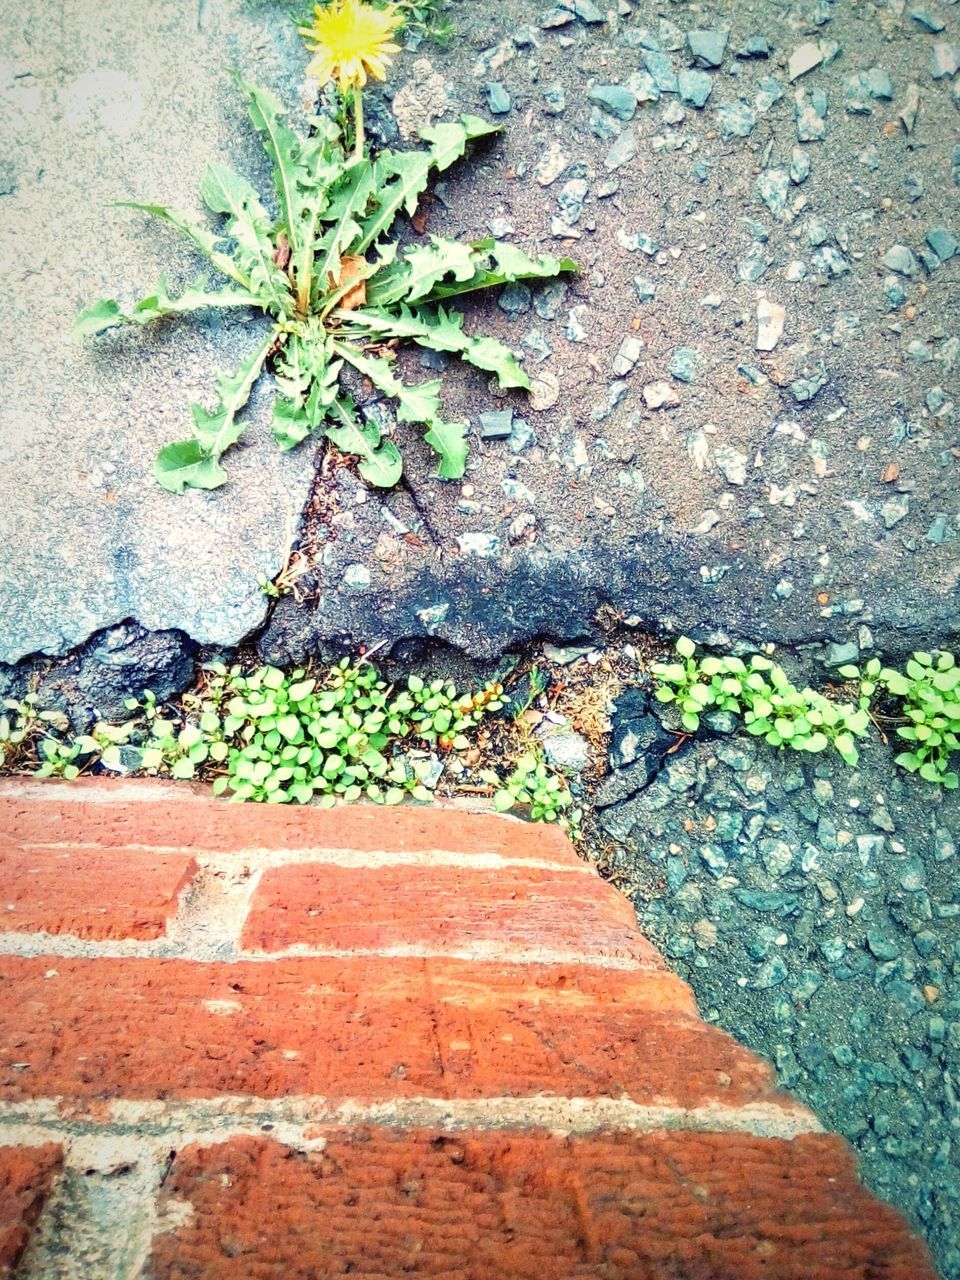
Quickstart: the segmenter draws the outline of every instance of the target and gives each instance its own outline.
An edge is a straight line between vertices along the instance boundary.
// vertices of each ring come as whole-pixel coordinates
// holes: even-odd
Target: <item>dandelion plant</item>
[[[273,165],[277,215],[270,213],[247,180],[223,164],[210,163],[200,185],[201,200],[220,223],[217,229],[164,205],[122,202],[165,221],[190,239],[225,280],[214,288],[203,277],[173,297],[164,278],[126,313],[112,298],[96,302],[78,316],[74,330],[89,338],[119,324],[147,324],[163,317],[210,308],[252,308],[272,320],[236,371],[220,377],[215,407],[192,405],[193,436],[161,448],[153,468],[157,481],[170,492],[216,488],[227,480],[220,459],[244,431],[238,416],[263,369],[272,367],[278,388],[271,429],[281,448],[291,449],[313,433],[322,432],[345,454],[356,456],[363,479],[379,488],[395,485],[403,472],[399,449],[372,418],[363,418],[339,378],[350,367],[395,403],[398,422],[422,425],[443,479],[462,477],[468,449],[462,426],[442,420],[439,378],[416,384],[403,383],[394,370],[394,348],[401,340],[450,354],[497,376],[500,388],[527,388],[530,382],[511,350],[494,338],[467,334],[462,315],[448,305],[453,297],[520,279],[552,277],[577,268],[568,258],[532,257],[513,244],[487,239],[468,244],[440,237],[401,249],[391,233],[399,214],[413,215],[432,172],[442,172],[464,155],[468,142],[498,130],[474,115],[420,130],[424,149],[370,153],[363,136],[362,90],[368,73],[381,78],[392,50],[390,10],[374,10],[354,0],[343,0],[319,11],[307,34],[315,55],[311,66],[320,78],[333,79],[354,110],[352,139],[344,137],[345,126],[326,116],[314,118],[310,135],[302,138],[289,126],[278,98],[237,75],[252,122]]]

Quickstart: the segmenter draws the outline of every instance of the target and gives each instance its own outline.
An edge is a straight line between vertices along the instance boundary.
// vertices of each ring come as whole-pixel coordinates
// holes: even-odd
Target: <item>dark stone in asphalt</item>
[[[193,679],[193,656],[197,647],[182,633],[176,631],[148,632],[135,624],[127,623],[110,629],[87,646],[80,661],[76,681],[79,692],[106,718],[123,718],[125,698],[140,696],[144,689],[150,689],[161,702],[187,687]]]
[[[97,633],[88,643],[61,660],[34,658],[15,666],[0,665],[0,696],[21,697],[29,684],[35,684],[41,708],[63,710],[69,715],[75,731],[84,731],[98,719],[122,721],[130,715],[124,704],[126,698],[139,697],[149,688],[161,703],[192,684],[194,676],[194,656],[198,647],[180,631],[149,632],[134,623],[127,622]]]
[[[609,757],[611,768],[617,770],[634,763],[657,745],[663,749],[670,744],[658,720],[652,712],[649,694],[642,689],[631,688],[626,690],[618,697],[612,723]]]

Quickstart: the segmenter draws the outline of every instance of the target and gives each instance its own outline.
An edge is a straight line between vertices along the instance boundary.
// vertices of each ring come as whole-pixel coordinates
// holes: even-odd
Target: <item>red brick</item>
[[[116,782],[105,779],[79,779],[71,783],[16,780],[0,783],[0,850],[20,844],[68,840],[111,847],[139,844],[182,847],[212,852],[240,850],[252,847],[283,849],[319,848],[393,852],[439,850],[451,854],[493,853],[516,859],[535,858],[583,866],[563,832],[543,824],[525,823],[491,813],[473,813],[456,806],[404,806],[388,809],[364,804],[325,810],[315,806],[236,805],[184,784],[158,784],[149,780]]]
[[[607,1134],[575,1139],[519,1132],[349,1131],[328,1129],[324,1149],[306,1156],[270,1140],[247,1138],[178,1152],[161,1195],[195,1209],[175,1231],[155,1237],[149,1271],[152,1280],[305,1280],[349,1274],[353,1280],[381,1280],[412,1275],[460,1280],[937,1280],[928,1256],[897,1213],[869,1197],[857,1181],[851,1154],[838,1139],[817,1135],[785,1141],[734,1135],[681,1133]]]
[[[37,848],[28,845],[0,852],[0,931],[44,931],[54,934],[70,934],[89,939],[155,938],[164,934],[168,918],[176,911],[179,894],[196,872],[196,862],[190,854],[146,852],[142,850],[82,848]]]
[[[50,1192],[56,1175],[62,1164],[62,1149],[53,1143],[36,1147],[0,1147],[0,1280],[12,1277],[29,1241],[31,1232]]]
[[[509,867],[486,870],[449,866],[419,868],[397,865],[358,869],[323,863],[302,863],[267,869],[256,892],[241,941],[245,949],[279,950],[300,944],[316,949],[384,948],[410,946],[437,949],[465,948],[476,942],[531,949],[544,948],[582,952],[585,957],[643,958],[654,963],[657,953],[639,934],[630,902],[597,876],[527,867]]]
[[[222,964],[150,959],[85,960],[3,957],[0,967],[0,1096],[7,1100],[56,1095],[83,1098],[207,1097],[230,1093],[269,1097],[318,1094],[330,1099],[386,1100],[421,1096],[465,1098],[544,1095],[628,1097],[642,1103],[789,1101],[774,1092],[770,1069],[723,1033],[697,1020],[686,986],[663,971],[601,970],[580,966],[492,965],[440,959],[317,958]]]

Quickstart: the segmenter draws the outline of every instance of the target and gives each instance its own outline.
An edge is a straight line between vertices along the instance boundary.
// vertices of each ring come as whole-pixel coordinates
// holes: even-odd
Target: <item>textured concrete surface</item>
[[[369,498],[341,468],[308,532],[323,544],[310,605],[282,600],[261,648],[270,657],[299,656],[317,646],[429,636],[487,657],[538,634],[570,638],[588,633],[599,606],[651,628],[794,643],[824,639],[889,650],[946,639],[960,627],[958,373],[960,362],[960,257],[951,251],[958,234],[958,77],[940,71],[960,46],[960,7],[871,0],[851,3],[757,0],[702,6],[634,0],[623,17],[615,5],[455,4],[457,37],[446,50],[423,46],[461,111],[495,112],[504,133],[445,175],[440,199],[424,200],[423,234],[503,235],[529,250],[570,253],[582,266],[577,278],[469,302],[466,326],[496,335],[521,353],[542,394],[499,393],[478,373],[451,366],[443,373],[446,416],[470,421],[471,456],[464,485],[438,483],[416,430],[399,425],[410,490]],[[389,79],[395,113],[421,63],[404,54]],[[507,438],[484,414],[514,412]],[[409,376],[427,376],[411,354]],[[805,57],[816,65],[791,80]]]
[[[115,199],[140,199],[196,211],[198,181],[209,159],[226,159],[262,185],[267,176],[260,145],[244,125],[227,70],[235,65],[296,101],[302,57],[291,23],[269,21],[251,4],[176,0],[154,5],[84,0],[62,7],[1,0],[3,50],[0,68],[0,263],[6,299],[0,315],[0,619],[0,662],[34,652],[61,653],[99,629],[132,617],[151,630],[179,628],[202,642],[234,643],[259,623],[266,610],[256,575],[273,576],[281,564],[288,509],[296,520],[310,483],[311,450],[282,457],[268,437],[269,399],[265,394],[251,407],[248,449],[234,451],[228,488],[175,500],[156,486],[149,469],[158,446],[189,434],[190,401],[212,402],[217,369],[229,370],[256,339],[256,321],[237,314],[221,322],[184,318],[77,346],[69,332],[77,309],[100,296],[115,296],[124,306],[151,289],[163,270],[174,284],[200,276],[203,262],[172,231],[134,211],[106,207]]]

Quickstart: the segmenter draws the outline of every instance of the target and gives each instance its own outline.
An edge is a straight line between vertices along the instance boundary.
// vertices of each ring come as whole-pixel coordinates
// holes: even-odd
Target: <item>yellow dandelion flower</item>
[[[335,79],[341,91],[363,88],[369,76],[380,81],[385,80],[387,67],[400,47],[389,39],[403,19],[392,3],[379,10],[358,0],[334,0],[328,6],[315,6],[313,24],[300,29],[315,56],[308,66],[308,75],[323,85]]]

